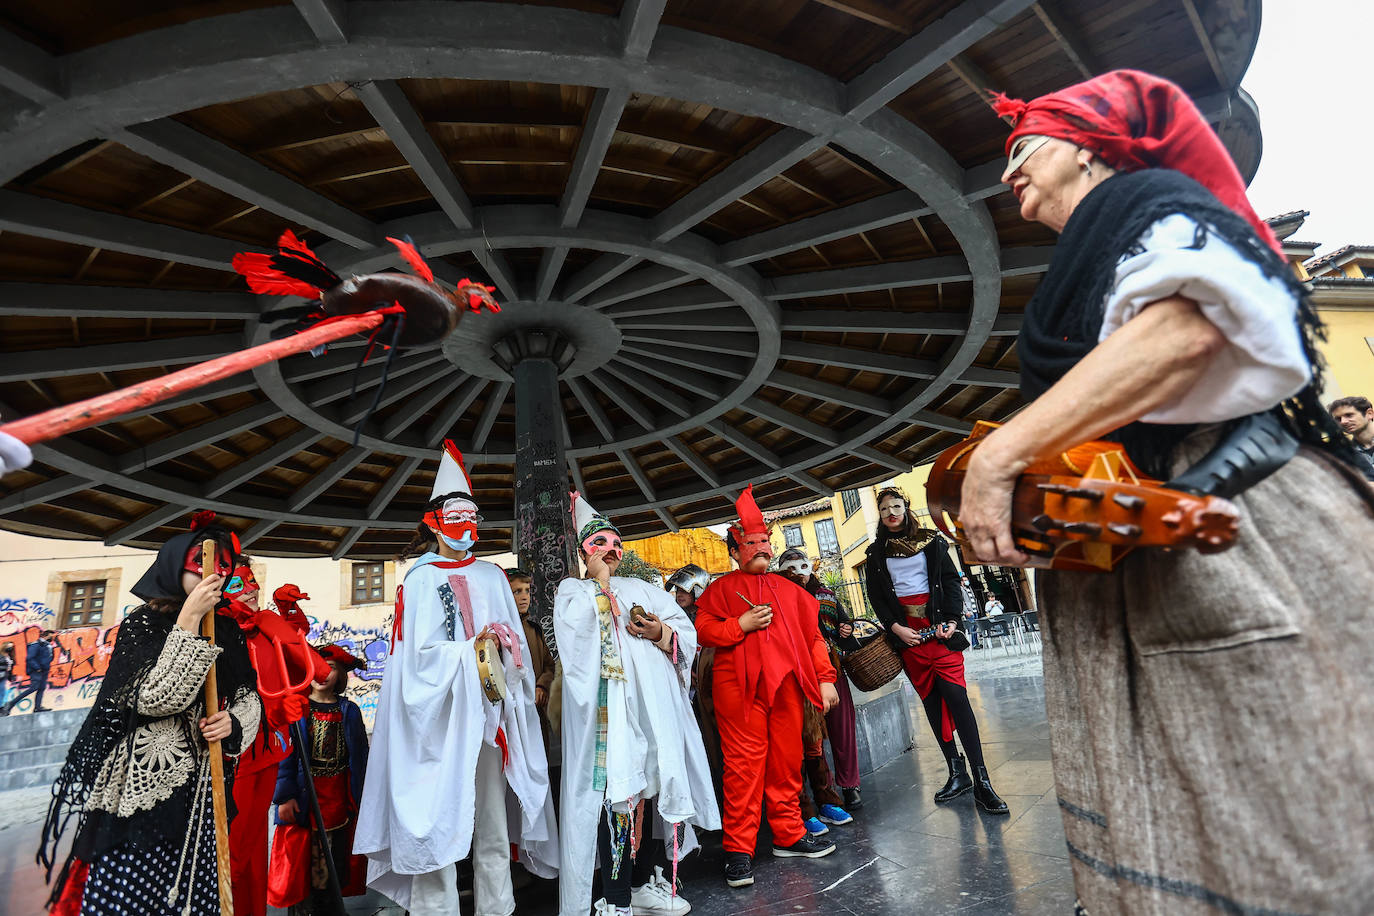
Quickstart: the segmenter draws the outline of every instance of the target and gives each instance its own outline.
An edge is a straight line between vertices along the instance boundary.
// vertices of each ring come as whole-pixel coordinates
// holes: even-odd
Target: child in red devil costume
[[[261,591],[248,558],[242,556],[223,590],[228,601],[227,613],[237,621],[247,641],[265,714],[257,739],[239,758],[233,785],[233,801],[239,815],[232,821],[229,839],[234,916],[266,916],[268,887],[268,841],[267,818],[277,780],[278,764],[290,755],[289,723],[293,720],[293,698],[302,709],[310,682],[327,678],[329,669],[322,658],[305,642],[304,631],[270,610],[259,609]],[[277,589],[274,597],[281,608],[283,590],[291,590],[300,598],[307,598],[293,585]]]
[[[730,527],[726,543],[739,569],[715,580],[699,597],[696,625],[701,645],[716,647],[713,690],[724,768],[725,879],[730,887],[753,885],[752,861],[765,797],[775,856],[818,858],[834,852],[834,843],[807,834],[797,801],[801,786],[803,704],[808,703],[827,711],[839,700],[828,650],[819,630],[817,599],[784,577],[768,573],[772,550],[767,527],[749,486],[735,503],[740,521]]]
[[[303,716],[310,772],[343,897],[365,894],[366,858],[350,854],[366,770],[369,745],[361,712],[357,704],[343,696],[350,671],[365,668],[367,664],[335,643],[317,650],[327,664],[325,680],[313,684]],[[275,772],[276,829],[274,837],[269,900],[274,906],[288,909],[290,916],[336,912],[337,902],[329,888],[323,850],[312,821],[304,768],[299,755],[282,760]]]

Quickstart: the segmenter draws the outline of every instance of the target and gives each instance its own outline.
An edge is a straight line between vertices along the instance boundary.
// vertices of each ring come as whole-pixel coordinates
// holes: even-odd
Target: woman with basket
[[[936,802],[947,802],[973,789],[976,805],[993,814],[1008,814],[1008,807],[992,788],[982,754],[977,722],[967,694],[962,651],[969,643],[957,626],[964,610],[958,570],[949,554],[949,545],[936,531],[920,528],[911,515],[905,495],[897,488],[885,488],[877,494],[880,519],[873,544],[867,550],[867,591],[871,605],[888,632],[889,643],[900,653],[901,663],[923,703],[927,717],[949,767],[949,781],[933,796]],[[972,778],[953,740],[956,731],[974,774]]]

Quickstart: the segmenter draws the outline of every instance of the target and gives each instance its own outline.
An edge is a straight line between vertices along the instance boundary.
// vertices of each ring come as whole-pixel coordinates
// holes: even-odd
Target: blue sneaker
[[[815,817],[813,817],[804,821],[804,825],[809,835],[814,836],[818,836],[823,835],[829,832],[829,827],[821,820]]]
[[[819,819],[825,823],[833,825],[843,825],[851,823],[853,819],[852,815],[840,807],[833,805],[822,805],[819,809]]]

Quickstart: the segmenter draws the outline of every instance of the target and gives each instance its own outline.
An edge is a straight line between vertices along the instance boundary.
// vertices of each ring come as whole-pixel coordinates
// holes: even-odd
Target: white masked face
[[[808,580],[812,573],[812,565],[809,558],[799,557],[792,557],[780,563],[779,569],[787,572],[804,581]]]

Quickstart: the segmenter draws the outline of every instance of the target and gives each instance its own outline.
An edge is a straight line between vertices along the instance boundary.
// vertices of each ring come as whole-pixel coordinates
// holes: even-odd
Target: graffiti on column
[[[559,652],[553,626],[553,607],[558,585],[564,578],[577,573],[570,546],[574,541],[567,494],[568,484],[565,456],[557,433],[563,426],[558,398],[540,397],[540,391],[557,385],[556,369],[549,361],[534,359],[517,365],[517,423],[515,485],[515,544],[521,563],[533,576],[530,615],[543,634],[554,658]]]

